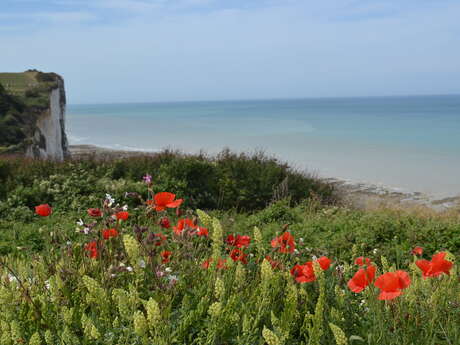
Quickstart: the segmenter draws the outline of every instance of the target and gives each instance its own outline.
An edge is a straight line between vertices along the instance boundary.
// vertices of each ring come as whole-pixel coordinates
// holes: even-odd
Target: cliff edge
[[[33,70],[22,73],[0,73],[0,154],[23,154],[29,157],[45,159],[62,160],[69,156],[68,143],[65,128],[65,121],[66,99],[64,81],[62,77],[54,73],[45,73]]]

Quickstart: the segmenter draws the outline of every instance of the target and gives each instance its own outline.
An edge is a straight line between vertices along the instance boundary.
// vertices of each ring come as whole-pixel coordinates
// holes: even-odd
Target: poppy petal
[[[366,271],[363,270],[365,269],[359,269],[355,274],[349,281],[347,284],[348,288],[353,292],[358,293],[364,290],[367,285],[368,285],[368,281],[366,275]]]
[[[331,260],[325,256],[323,256],[319,258],[318,257],[317,261],[322,269],[322,270],[326,270],[329,269],[331,262]]]
[[[429,272],[431,267],[431,262],[427,260],[417,260],[415,263],[420,269],[422,272],[423,276],[425,279],[429,276]]]
[[[400,289],[404,289],[410,286],[411,281],[408,273],[404,271],[399,270],[395,272],[395,273],[399,279]]]
[[[399,290],[397,291],[390,291],[392,292],[381,291],[378,297],[379,300],[391,300],[401,295],[403,293]]]
[[[170,208],[174,208],[178,207],[182,204],[183,200],[184,199],[177,199],[177,200],[170,202],[166,204],[166,207]]]

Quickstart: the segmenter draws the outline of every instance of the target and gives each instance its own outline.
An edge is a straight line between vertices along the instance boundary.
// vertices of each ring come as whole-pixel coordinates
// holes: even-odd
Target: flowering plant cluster
[[[142,179],[147,187],[146,199],[139,195],[127,195],[140,199],[140,206],[133,208],[120,204],[110,195],[106,195],[100,204],[88,209],[77,223],[76,240],[57,245],[54,229],[49,229],[49,249],[44,255],[22,258],[0,257],[0,345],[23,343],[34,344],[264,344],[275,345],[314,344],[444,344],[459,343],[458,325],[460,321],[460,287],[455,257],[447,251],[439,251],[430,258],[423,258],[423,248],[417,247],[406,255],[409,265],[398,267],[389,264],[384,257],[359,255],[359,248],[353,248],[353,262],[349,263],[320,250],[312,252],[298,230],[283,226],[275,236],[256,227],[246,231],[234,229],[205,212],[185,209],[186,201],[169,192],[153,193],[152,178],[147,175]],[[51,205],[36,206],[37,223],[54,216]]]

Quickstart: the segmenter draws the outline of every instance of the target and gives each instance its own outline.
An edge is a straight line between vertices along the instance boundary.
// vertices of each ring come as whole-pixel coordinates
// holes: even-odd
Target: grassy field
[[[299,189],[315,186],[310,175],[301,175],[268,158],[230,155],[216,159],[166,152],[154,157],[139,157],[106,161],[73,161],[59,164],[12,159],[0,164],[0,186],[4,188],[0,206],[0,344],[86,344],[295,345],[366,344],[371,345],[460,344],[460,286],[456,258],[460,253],[460,218],[457,211],[446,214],[427,214],[383,209],[370,212],[344,208],[336,198],[333,204],[326,188],[300,194]],[[286,177],[290,176],[286,194],[273,199],[277,187]],[[226,192],[215,199],[213,193]],[[264,179],[262,184],[255,184],[256,179]]]

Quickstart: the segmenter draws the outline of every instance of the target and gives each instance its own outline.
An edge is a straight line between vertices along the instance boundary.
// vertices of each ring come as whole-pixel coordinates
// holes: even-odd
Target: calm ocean
[[[70,144],[90,144],[117,149],[153,151],[168,147],[193,152],[203,149],[213,154],[226,146],[237,151],[252,151],[262,149],[299,168],[306,168],[324,177],[332,177],[383,185],[403,191],[414,191],[426,193],[436,197],[456,196],[460,194],[460,96],[416,96],[410,97],[342,98],[286,100],[189,102],[134,104],[68,105],[67,122]]]

